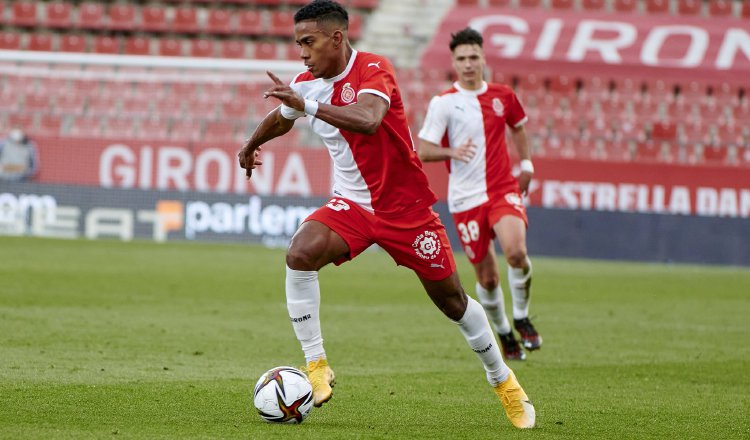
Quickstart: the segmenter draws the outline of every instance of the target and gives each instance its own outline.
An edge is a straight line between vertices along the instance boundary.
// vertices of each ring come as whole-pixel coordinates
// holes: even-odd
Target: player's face
[[[476,44],[463,44],[455,47],[452,54],[452,59],[453,67],[457,74],[459,82],[464,85],[474,86],[480,84],[483,79],[483,72],[485,64],[485,60],[482,48]]]
[[[319,26],[317,22],[312,20],[299,22],[295,26],[295,40],[300,48],[300,56],[310,73],[317,78],[331,78],[338,74],[340,52],[336,46],[336,33]]]

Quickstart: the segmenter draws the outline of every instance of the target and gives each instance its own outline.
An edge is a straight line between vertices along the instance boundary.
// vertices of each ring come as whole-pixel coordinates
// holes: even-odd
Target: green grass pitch
[[[383,252],[368,252],[342,267],[321,270],[322,321],[327,353],[339,379],[332,402],[312,412],[303,425],[271,425],[259,420],[250,397],[256,379],[266,370],[277,365],[302,365],[303,359],[286,313],[284,297],[284,251],[239,245],[54,240],[0,237],[0,438],[6,439],[155,439],[178,438],[307,439],[746,439],[750,437],[750,274],[748,269],[535,258],[533,317],[545,341],[541,351],[529,354],[527,362],[511,364],[537,409],[537,429],[519,432],[511,426],[486,381],[480,364],[455,327],[431,304],[412,272],[395,266]],[[456,256],[467,291],[473,291],[474,277],[464,256]]]

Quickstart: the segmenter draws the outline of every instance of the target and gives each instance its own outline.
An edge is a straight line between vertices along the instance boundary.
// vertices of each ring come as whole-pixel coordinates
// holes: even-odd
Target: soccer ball
[[[312,386],[306,375],[297,369],[287,366],[280,366],[267,371],[259,379],[254,390],[254,404],[261,418],[270,423],[301,423],[309,414],[313,406],[313,399]]]

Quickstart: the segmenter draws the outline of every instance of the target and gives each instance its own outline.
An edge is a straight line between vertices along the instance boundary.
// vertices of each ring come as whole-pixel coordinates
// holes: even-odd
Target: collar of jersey
[[[482,85],[479,89],[475,90],[471,90],[465,89],[460,86],[458,81],[456,81],[453,85],[459,92],[470,95],[477,96],[482,94],[486,92],[488,88],[488,84],[484,81],[483,80]]]
[[[331,78],[322,78],[323,81],[327,83],[333,83],[341,80],[348,75],[352,68],[356,57],[359,51],[352,49],[352,54],[348,63],[344,71],[336,76]]]

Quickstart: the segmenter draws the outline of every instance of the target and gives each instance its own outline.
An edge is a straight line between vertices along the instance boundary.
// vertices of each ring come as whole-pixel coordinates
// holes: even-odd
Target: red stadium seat
[[[549,85],[549,91],[553,93],[564,95],[568,95],[574,92],[576,87],[575,81],[573,78],[563,75],[559,76],[554,76],[550,78]]]
[[[582,6],[584,10],[603,10],[605,7],[605,0],[582,0]]]
[[[379,0],[350,0],[350,6],[356,8],[372,10],[376,9],[379,3]],[[303,0],[301,4],[302,5],[306,4],[308,1]]]
[[[127,117],[142,117],[150,115],[150,100],[139,96],[136,97],[126,98],[122,100],[122,104],[119,115]],[[152,99],[159,99],[155,97]]]
[[[0,2],[0,23],[5,23],[5,4],[4,2]],[[0,127],[2,127],[1,124]]]
[[[459,6],[477,6],[478,4],[478,0],[457,0],[456,3]]]
[[[680,15],[701,15],[703,3],[703,0],[679,0],[678,6],[677,10]]]
[[[277,46],[275,42],[258,42],[255,44],[254,59],[277,59],[278,55],[276,54],[278,53]]]
[[[221,43],[220,53],[221,51],[221,57],[226,58],[235,58],[240,59],[245,58],[246,54],[246,48],[245,41],[241,40],[223,40]]]
[[[614,6],[615,12],[632,12],[636,10],[637,6],[637,0],[615,0]]]
[[[674,122],[670,121],[666,119],[661,119],[653,122],[652,127],[651,134],[651,138],[656,141],[673,141],[677,139],[677,128]]]
[[[180,119],[174,121],[169,132],[168,136],[170,140],[187,141],[196,141],[200,140],[201,134],[201,123],[191,120]]]
[[[659,13],[669,13],[670,1],[668,0],[647,0],[646,5],[646,12],[650,14]]]
[[[195,39],[190,42],[190,56],[195,57],[214,57],[214,40],[203,38],[199,39]]]
[[[64,28],[71,27],[71,15],[72,7],[70,3],[64,2],[55,2],[46,4],[45,17],[44,23],[46,27],[53,28]]]
[[[221,112],[223,117],[232,119],[243,120],[247,119],[249,116],[248,105],[248,101],[241,99],[232,99],[234,100],[229,100],[221,104]]]
[[[39,127],[37,133],[43,136],[50,136],[54,137],[59,135],[62,125],[62,118],[58,116],[46,114],[42,116],[39,122]]]
[[[157,32],[167,31],[167,27],[166,13],[164,7],[153,5],[144,6],[141,10],[142,29],[146,31]]]
[[[114,37],[104,36],[94,36],[94,46],[93,50],[97,53],[108,54],[120,54],[120,41]]]
[[[295,43],[289,43],[285,45],[285,59],[292,60],[300,60],[300,47]]]
[[[271,16],[271,24],[268,33],[275,36],[292,36],[294,31],[294,12],[290,11],[272,11]]]
[[[157,140],[167,139],[168,135],[168,127],[165,119],[151,118],[153,119],[145,119],[140,121],[138,129],[136,130],[135,137],[140,139]]]
[[[654,141],[644,141],[638,143],[636,147],[636,152],[635,156],[638,161],[650,162],[659,160],[662,155],[662,150],[661,143]]]
[[[65,34],[61,36],[59,44],[59,50],[65,52],[87,52],[87,42],[86,38],[81,35],[75,34]]]
[[[195,8],[189,7],[179,7],[174,10],[174,15],[172,23],[172,30],[185,33],[194,33],[198,31],[197,12]]]
[[[572,9],[574,6],[574,0],[551,0],[551,5],[553,9],[568,10]]]
[[[224,122],[225,121],[207,122],[204,137],[203,136],[204,141],[211,142],[229,144],[235,142],[237,135],[237,128],[236,124]]]
[[[133,138],[134,128],[134,122],[132,119],[116,118],[110,118],[107,122],[103,131],[103,137],[111,139],[120,139],[127,140]]]
[[[33,131],[34,121],[34,115],[29,113],[11,113],[8,117],[8,127],[17,128],[21,129],[22,131],[29,132]]]
[[[116,3],[109,6],[109,28],[115,30],[131,30],[135,28],[135,21],[136,12],[135,8],[132,4],[122,3]]]
[[[46,33],[34,33],[29,35],[29,38],[27,44],[27,49],[35,51],[52,51],[53,47],[53,41],[52,34]]]
[[[0,49],[17,50],[21,48],[20,34],[13,32],[0,32]]]
[[[264,21],[260,12],[256,10],[243,10],[238,15],[237,33],[244,35],[260,35],[265,32]]]
[[[159,41],[159,54],[163,56],[183,56],[182,41],[174,38],[164,38]]]
[[[89,97],[85,113],[90,117],[105,116],[114,116],[117,112],[116,97],[99,94],[94,96]],[[116,90],[116,88],[110,88],[107,90]]]
[[[151,55],[151,40],[145,37],[130,37],[125,40],[125,54],[134,55]]]
[[[230,34],[234,32],[232,24],[232,16],[227,10],[221,9],[213,9],[209,10],[206,25],[206,29],[209,33],[216,34]]]
[[[504,7],[509,5],[510,4],[510,0],[488,0],[488,6],[493,7]]]
[[[541,3],[541,0],[519,0],[519,5],[522,7],[527,7],[532,8],[539,7]]]
[[[702,161],[707,164],[712,165],[718,165],[727,163],[729,149],[727,145],[717,144],[715,143],[713,144],[704,145],[702,149]]]
[[[37,3],[30,1],[17,1],[13,3],[12,12],[11,24],[18,26],[34,26],[38,24],[37,15]]]
[[[97,116],[90,118],[79,118],[74,121],[68,133],[69,136],[78,137],[99,137],[101,134],[101,121]]]
[[[745,0],[742,4],[741,17],[745,19],[750,19],[750,2],[746,1]]]
[[[25,96],[24,105],[24,111],[31,113],[32,112],[51,112],[52,104],[49,95],[45,94],[41,95],[34,94],[30,94]]]
[[[219,101],[223,102],[233,99],[231,85],[226,83],[204,83],[201,88],[200,99],[208,101]]]
[[[361,36],[362,32],[362,16],[358,14],[349,14],[349,27],[348,34],[350,38],[354,40],[358,40]]]
[[[161,118],[166,118],[173,117],[180,118],[184,117],[184,103],[185,99],[181,99],[172,95],[171,97],[164,98],[154,102],[153,109],[154,111],[153,116]]]
[[[731,16],[733,13],[733,0],[711,0],[709,7],[709,12],[711,16],[718,17],[722,17]]]
[[[57,94],[56,98],[55,113],[61,115],[75,115],[75,116],[83,114],[85,102],[85,97],[79,93],[71,92],[67,92],[62,94]]]
[[[88,29],[99,29],[105,27],[104,16],[104,7],[102,3],[89,3],[81,3],[78,8],[78,20],[77,24],[79,28]]]

